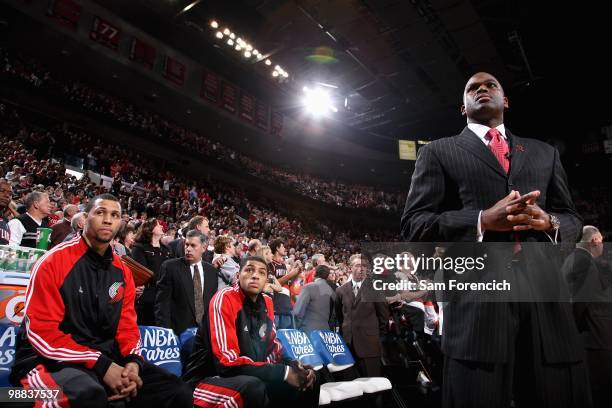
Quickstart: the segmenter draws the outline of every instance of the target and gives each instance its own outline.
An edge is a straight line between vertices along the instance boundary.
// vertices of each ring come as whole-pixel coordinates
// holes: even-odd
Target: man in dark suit
[[[581,234],[581,220],[574,208],[557,150],[537,140],[516,137],[504,125],[504,112],[508,107],[508,101],[498,80],[488,73],[480,72],[471,77],[465,87],[461,111],[469,124],[459,135],[434,141],[420,149],[401,222],[403,239],[415,242],[509,242],[509,254],[507,274],[515,276],[539,259],[524,260],[528,241],[574,244]],[[443,401],[445,407],[508,407],[513,399],[520,406],[590,406],[590,402],[581,347],[569,304],[556,302],[539,303],[519,302],[450,302],[443,311],[443,350],[445,354]],[[522,275],[531,289],[530,283],[539,279],[537,271]]]
[[[197,326],[211,299],[217,290],[217,270],[210,264],[201,259],[207,242],[203,234],[196,230],[188,231],[185,241],[185,256],[182,258],[166,260],[161,266],[160,277],[157,284],[157,291],[155,303],[155,315],[156,325],[173,329],[175,333],[179,335],[187,328]]]
[[[357,368],[362,376],[369,377],[376,377],[381,375],[381,359],[382,351],[380,338],[386,335],[389,316],[389,309],[386,301],[381,292],[375,292],[371,278],[366,277],[366,270],[362,263],[361,255],[357,254],[350,257],[349,264],[351,271],[351,279],[336,290],[336,314],[340,327],[340,332],[355,358],[357,363]]]
[[[563,274],[567,280],[571,291],[575,318],[583,340],[595,408],[612,406],[612,276],[612,271],[607,261],[602,257],[603,251],[603,236],[595,226],[584,226],[581,242],[577,244],[574,252],[568,256],[563,266]]]

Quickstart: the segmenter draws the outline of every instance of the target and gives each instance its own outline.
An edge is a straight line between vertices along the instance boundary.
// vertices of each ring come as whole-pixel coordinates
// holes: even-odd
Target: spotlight
[[[247,50],[250,51],[254,48],[249,44],[247,44],[246,47]]]
[[[275,68],[275,70],[279,70],[280,72],[281,68],[279,65],[276,65]]]
[[[337,109],[331,104],[331,100],[330,96],[328,92],[320,88],[312,90],[304,87],[305,97],[304,95],[303,103],[306,109],[306,111],[316,117],[323,116],[330,112],[328,111],[337,112]]]
[[[213,20],[213,22],[212,20],[210,24],[211,26],[211,27],[215,29],[218,28],[219,25],[218,25],[217,21]]]
[[[239,51],[243,48],[238,44],[236,44],[235,49],[237,51]]]
[[[225,28],[223,32],[224,35],[229,35],[231,33],[229,29],[227,28]]]
[[[227,44],[231,46],[235,43],[234,42],[231,38],[229,40],[228,38]]]
[[[249,51],[245,51],[244,56],[245,58],[249,58],[251,57],[251,53]]]
[[[287,72],[283,72],[282,75],[286,78],[288,78],[289,74]]]
[[[273,77],[278,77],[278,75],[279,75],[277,71],[273,71],[272,74]]]
[[[216,37],[220,39],[224,38],[223,37],[223,33],[219,31],[216,32]]]
[[[231,39],[235,39],[235,34],[234,33],[230,33],[230,37]]]
[[[269,66],[271,65],[271,61],[268,59],[266,59],[265,63],[268,67]]]

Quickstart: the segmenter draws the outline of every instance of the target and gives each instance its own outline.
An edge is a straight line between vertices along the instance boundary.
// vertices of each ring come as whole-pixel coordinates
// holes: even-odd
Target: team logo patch
[[[110,287],[108,291],[109,297],[110,298],[109,303],[116,303],[122,300],[124,296],[124,291],[123,282],[114,282]]]

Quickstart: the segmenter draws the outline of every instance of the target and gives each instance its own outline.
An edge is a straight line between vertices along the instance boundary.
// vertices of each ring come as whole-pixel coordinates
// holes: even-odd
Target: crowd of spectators
[[[211,179],[201,180],[179,175],[161,167],[160,162],[135,152],[127,146],[109,144],[82,130],[78,130],[66,124],[58,124],[49,130],[27,122],[25,113],[10,105],[0,104],[0,119],[3,124],[0,134],[0,176],[12,182],[14,206],[20,207],[30,191],[46,191],[53,205],[52,225],[62,220],[62,209],[69,205],[76,205],[81,212],[90,199],[99,193],[110,192],[119,197],[125,213],[126,226],[134,232],[144,220],[155,218],[164,228],[164,245],[176,238],[178,231],[195,215],[206,216],[210,221],[209,244],[212,250],[217,235],[229,236],[245,254],[250,240],[257,239],[264,244],[274,238],[282,239],[287,248],[287,261],[289,265],[300,260],[306,271],[312,268],[312,256],[317,253],[324,254],[335,272],[336,281],[341,284],[348,278],[347,259],[359,250],[359,237],[364,237],[363,231],[347,231],[328,225],[287,215],[249,200],[241,189]],[[112,176],[113,182],[107,187],[91,181],[86,173],[81,179],[67,173],[62,154],[87,157],[89,170]],[[368,236],[372,239],[393,240],[394,234],[382,232]],[[305,276],[301,274],[295,279],[295,286],[299,287]]]
[[[0,49],[0,55],[3,65],[3,74],[24,80],[36,87],[43,87],[56,92],[60,96],[86,110],[134,130],[142,132],[148,137],[170,142],[178,148],[186,148],[209,159],[218,160],[256,177],[288,187],[310,198],[343,207],[375,209],[388,212],[399,212],[402,208],[406,191],[387,191],[370,186],[351,184],[306,174],[295,169],[285,169],[253,159],[209,138],[198,131],[191,130],[159,114],[141,109],[121,98],[79,81],[61,81],[53,76],[45,67],[36,61],[20,54]]]

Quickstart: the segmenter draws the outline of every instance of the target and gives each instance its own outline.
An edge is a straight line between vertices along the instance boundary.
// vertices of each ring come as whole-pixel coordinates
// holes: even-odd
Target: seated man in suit
[[[307,334],[314,330],[330,330],[329,322],[332,313],[336,295],[327,281],[330,271],[329,267],[325,265],[320,265],[315,268],[314,278],[314,282],[304,286],[299,294],[293,311],[296,322],[297,328],[303,331]]]
[[[202,407],[228,406],[263,407],[268,406],[317,407],[319,392],[315,372],[297,362],[286,364],[281,361],[282,347],[276,336],[272,298],[262,293],[267,280],[267,264],[263,258],[248,256],[244,261],[236,284],[218,291],[213,298],[199,328],[192,353],[182,379],[195,388],[193,404]]]
[[[155,302],[155,318],[157,326],[171,328],[178,336],[187,328],[197,326],[209,304],[212,297],[217,290],[217,270],[210,264],[201,259],[207,244],[206,238],[199,230],[191,230],[186,235],[184,246],[184,257],[165,261],[161,266],[160,277],[157,284],[157,292]]]

